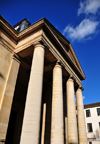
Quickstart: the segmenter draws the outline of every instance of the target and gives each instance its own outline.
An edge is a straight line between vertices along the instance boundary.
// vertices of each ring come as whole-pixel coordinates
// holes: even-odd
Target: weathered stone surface
[[[51,144],[63,144],[64,142],[64,135],[63,131],[64,133],[63,122],[63,97],[62,82],[62,70],[61,66],[57,64],[54,68],[53,73],[53,87],[52,102],[52,113],[51,128]]]
[[[45,134],[45,129],[46,117],[46,103],[44,103],[43,106],[43,116],[42,129],[41,140],[41,144],[44,144]]]
[[[17,77],[19,66],[19,62],[14,58],[11,59],[11,54],[8,50],[1,46],[0,45],[0,50],[2,50],[2,56],[0,58],[2,65],[3,63],[4,69],[0,64],[2,73],[4,76],[4,81],[2,77],[0,79],[0,84],[4,86],[1,92],[0,99],[1,100],[0,107],[0,139],[5,139],[6,137],[7,130],[8,126],[9,119],[12,103],[15,87]]]
[[[4,90],[6,87],[8,77],[10,68],[11,60],[11,55],[10,51],[7,50],[4,46],[0,44],[0,110],[1,108],[4,94]]]
[[[85,123],[84,111],[83,104],[83,102],[82,91],[79,87],[76,92],[77,107],[78,120],[78,124],[79,138],[79,143],[82,144],[87,144],[86,128]]]
[[[44,59],[44,48],[41,44],[37,44],[36,46],[35,44],[35,48],[33,56],[32,66],[31,71],[29,84],[28,89],[26,104],[24,118],[22,131],[21,140],[20,144],[26,144],[28,143],[33,144],[34,143],[38,144],[39,140],[39,136],[40,120],[41,105],[42,91],[42,85],[43,75]]]
[[[21,144],[27,143],[31,144],[38,144],[40,139],[39,139],[41,134],[39,134],[40,122],[40,112],[42,116],[41,107],[41,98],[43,98],[42,90],[42,86],[48,91],[47,96],[51,93],[48,88],[46,89],[47,84],[50,84],[52,88],[52,71],[55,64],[57,60],[62,64],[62,71],[60,66],[55,66],[54,71],[54,76],[53,81],[54,79],[53,89],[52,122],[52,134],[51,131],[51,110],[52,96],[46,99],[46,119],[43,115],[43,128],[42,143],[46,144],[50,144],[50,139],[52,143],[63,144],[66,137],[66,144],[68,139],[68,143],[76,144],[78,142],[77,137],[77,132],[75,111],[74,88],[74,82],[68,80],[67,88],[69,89],[67,92],[68,101],[67,103],[68,107],[67,112],[68,110],[68,119],[66,114],[64,130],[63,127],[64,122],[63,117],[62,89],[65,91],[65,87],[62,88],[62,83],[64,84],[69,75],[73,76],[75,82],[75,86],[82,85],[81,80],[85,80],[85,75],[69,41],[64,38],[52,25],[51,23],[44,18],[35,23],[20,33],[17,33],[11,25],[0,15],[0,26],[2,27],[0,30],[0,139],[5,139],[6,135],[10,133],[12,138],[12,142],[8,139],[9,143],[19,144],[20,139],[20,135],[21,137]],[[13,132],[11,128],[7,134],[7,129],[9,121],[9,115],[11,114],[10,118],[11,122],[14,118],[12,114],[13,110],[16,114],[15,122]],[[12,61],[12,53],[17,53],[21,60],[21,66],[22,71],[19,71],[18,80],[17,78],[19,63],[14,58]],[[22,125],[24,109],[25,101],[26,101],[24,121],[23,124],[22,136],[20,134]],[[41,41],[42,45],[38,44],[34,50],[34,46],[36,43]],[[12,109],[11,108],[13,97],[13,93],[14,95],[14,99]],[[44,55],[44,48],[44,44],[46,47],[45,51],[47,55]],[[33,50],[34,52],[33,63],[32,58]],[[28,87],[27,100],[26,99],[26,93]],[[15,89],[16,78],[17,80],[17,85]],[[30,80],[28,84],[29,75],[30,76]],[[66,128],[66,136],[64,137],[65,132]],[[62,72],[63,74],[63,82],[62,79]],[[9,126],[13,125],[10,122]],[[45,78],[43,80],[43,73]],[[44,67],[44,73],[43,71],[43,65]],[[29,74],[31,70],[31,75]],[[31,67],[31,62],[32,62],[32,66]],[[14,94],[14,90],[16,91]],[[44,113],[45,116],[45,110]]]
[[[68,132],[68,144],[78,144],[78,140],[77,129],[76,114],[75,100],[74,95],[74,82],[72,78],[69,78],[66,85],[67,87],[67,114],[68,126],[67,124]]]

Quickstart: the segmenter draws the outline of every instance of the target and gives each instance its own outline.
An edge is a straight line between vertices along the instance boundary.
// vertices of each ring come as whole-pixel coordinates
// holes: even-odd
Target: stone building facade
[[[79,144],[87,144],[86,130],[85,123],[83,102],[82,95],[82,85],[81,81],[85,79],[85,75],[78,60],[74,51],[70,43],[46,18],[44,18],[31,25],[29,24],[27,28],[18,32],[0,15],[0,143],[13,144]],[[77,103],[78,123],[77,122],[76,117],[75,94],[76,94]]]

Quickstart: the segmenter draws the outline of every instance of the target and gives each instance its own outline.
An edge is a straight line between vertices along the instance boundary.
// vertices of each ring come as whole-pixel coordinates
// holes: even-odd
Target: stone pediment
[[[58,52],[60,56],[61,56],[68,66],[67,65],[67,69],[72,69],[71,71],[73,70],[79,78],[80,80],[84,80],[85,79],[85,75],[83,71],[75,53],[70,43],[55,27],[45,18],[43,18],[35,23],[31,25],[26,29],[19,33],[17,33],[13,27],[1,16],[0,17],[0,25],[3,31],[3,29],[8,35],[9,33],[9,38],[10,39],[6,38],[7,44],[4,40],[5,38],[6,37],[2,35],[2,32],[0,38],[4,38],[2,41],[8,45],[9,48],[10,46],[12,50],[16,53],[31,46],[32,44],[33,46],[35,42],[40,40],[44,42],[49,49],[49,51],[51,47],[51,49],[52,55],[56,50],[55,54],[56,53]],[[54,49],[52,53],[53,46],[55,50]],[[58,57],[57,55],[56,59]]]
[[[83,106],[82,97],[82,85],[81,80],[85,80],[85,76],[80,64],[70,43],[48,20],[44,18],[38,21],[32,25],[25,19],[16,24],[13,28],[0,14],[0,72],[1,76],[0,81],[0,141],[4,143],[13,143],[28,144],[49,143],[63,144],[66,143],[83,143],[81,142],[87,143],[87,140],[85,132],[85,126]],[[76,92],[77,102],[78,126],[77,123],[76,114],[75,99],[75,94]]]
[[[74,70],[77,69],[77,70],[83,77],[83,79],[85,79],[85,75],[80,64],[76,55],[73,49],[71,44],[58,30],[46,20],[45,26],[47,27],[49,31],[48,32],[52,34],[53,40],[55,40],[55,41],[59,46],[59,50],[62,51],[63,56],[65,56],[66,60],[69,64],[70,66],[71,64],[71,68],[72,66]]]

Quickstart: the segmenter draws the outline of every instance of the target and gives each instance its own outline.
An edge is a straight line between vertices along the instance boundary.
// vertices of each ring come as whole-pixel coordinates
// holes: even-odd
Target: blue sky
[[[18,1],[10,0],[0,0],[0,13],[12,26],[21,21],[22,19],[27,18],[30,22],[31,24],[44,17],[48,19],[66,38],[70,41],[77,56],[86,76],[86,80],[82,81],[82,82],[84,89],[83,94],[84,100],[84,104],[94,103],[96,102],[100,102],[100,0],[28,0],[16,0]]]

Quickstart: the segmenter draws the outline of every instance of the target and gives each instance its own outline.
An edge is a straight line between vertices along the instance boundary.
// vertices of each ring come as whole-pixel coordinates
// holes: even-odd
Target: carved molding
[[[3,22],[4,20],[2,22],[3,25],[4,23],[4,27],[8,28],[9,27],[9,31],[11,29],[13,34],[15,32],[16,39],[16,43],[17,41],[20,42],[24,36],[25,39],[25,35],[27,35],[26,39],[28,37],[30,32],[35,33],[34,28],[36,28],[38,26],[42,29],[38,29],[37,31],[42,30],[41,33],[36,36],[36,37],[29,39],[29,41],[25,42],[23,41],[22,43],[18,43],[16,46],[16,48],[13,47],[3,39],[0,38],[0,43],[4,43],[2,44],[6,45],[7,50],[8,49],[12,52],[14,52],[14,57],[16,60],[20,61],[18,57],[16,55],[15,57],[15,53],[17,53],[27,48],[32,45],[34,46],[38,42],[42,43],[44,46],[44,47],[49,49],[49,50],[61,64],[61,66],[63,66],[68,73],[73,76],[73,78],[79,86],[83,86],[82,85],[80,78],[78,76],[73,70],[67,62],[63,57],[52,43],[47,37],[43,31],[43,24],[46,28],[47,27],[55,41],[56,42],[58,43],[61,48],[62,46],[63,52],[64,50],[66,54],[66,52],[64,46],[62,44],[54,33],[50,27],[49,29],[49,25],[44,22],[46,20],[44,19],[41,20],[30,26],[30,27],[18,34],[13,30],[11,26],[8,26],[8,25]],[[81,74],[80,72],[77,68],[76,66],[76,68],[80,74],[83,78],[84,80],[85,76],[84,78],[84,73],[82,72]],[[70,48],[73,50],[71,46],[70,44]],[[77,58],[74,53],[74,55],[76,58],[77,60]],[[70,61],[72,61],[71,58]],[[78,63],[78,60],[77,61]]]
[[[49,40],[48,42],[48,40],[44,35],[43,37],[43,41],[45,41],[46,42],[51,53],[55,56],[57,60],[61,62],[61,64],[66,70],[69,74],[70,76],[71,74],[78,85],[82,86],[82,85],[81,81],[72,69],[68,64],[57,50]]]
[[[19,64],[20,63],[20,59],[18,55],[17,54],[13,52],[12,55],[12,59],[16,60]]]

